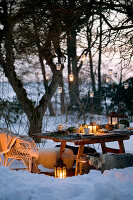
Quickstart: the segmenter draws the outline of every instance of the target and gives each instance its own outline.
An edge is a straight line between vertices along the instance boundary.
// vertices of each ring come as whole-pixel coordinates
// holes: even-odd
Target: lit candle
[[[70,83],[71,82],[75,81],[74,80],[74,76],[72,72],[69,76]]]

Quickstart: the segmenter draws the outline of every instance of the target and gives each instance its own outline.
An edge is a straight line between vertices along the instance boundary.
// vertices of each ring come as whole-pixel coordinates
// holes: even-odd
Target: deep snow
[[[122,169],[118,169],[106,170],[103,174],[99,171],[91,170],[89,174],[81,175],[64,179],[56,179],[53,177],[47,176],[43,174],[32,174],[26,171],[20,170],[22,171],[9,170],[9,168],[5,167],[0,163],[0,200],[63,200],[90,200],[133,200],[133,167]],[[51,131],[55,129],[59,124],[64,124],[66,120],[65,116],[59,116],[55,118],[50,118],[46,116],[44,119],[44,125],[43,130]],[[26,120],[25,121],[23,117],[21,124],[16,124],[12,127],[12,131],[19,132],[25,134],[28,128]],[[133,153],[133,135],[130,140],[124,141],[125,147],[126,152]],[[102,123],[106,123],[107,121],[104,116],[93,116],[93,120]],[[54,148],[55,143],[51,141],[45,144],[44,148]],[[69,116],[67,123],[71,126],[75,120],[74,116]],[[108,146],[114,147],[118,147],[118,143],[114,142],[112,143],[108,143]],[[101,153],[101,149],[99,145],[95,145],[96,150]],[[0,120],[0,126],[5,127],[4,121]],[[16,167],[20,165],[18,163]],[[76,126],[77,121],[75,121]],[[133,128],[133,123],[131,125]]]
[[[76,200],[81,200],[79,199],[88,200],[88,199],[95,200],[132,200],[133,196],[133,167],[124,169],[114,169],[109,171],[105,171],[102,175],[100,171],[92,171],[88,174],[85,175],[72,177],[64,179],[56,179],[53,177],[49,177],[42,174],[31,174],[25,171],[23,172],[16,171],[12,171],[7,168],[0,166],[0,200],[46,200],[69,200],[67,199]]]
[[[42,174],[32,174],[26,171],[15,171],[1,165],[0,168],[0,200],[46,200],[70,200],[68,199],[75,200],[81,200],[79,199],[88,200],[88,199],[95,200],[133,200],[133,167],[122,169],[118,169],[106,170],[103,174],[99,171],[91,170],[89,174],[80,175],[71,177],[64,179],[56,179],[52,177]],[[133,153],[133,136],[131,136],[131,139],[124,142],[126,151],[127,152]],[[49,148],[53,148],[54,143],[47,142],[44,147],[45,149]],[[110,143],[111,146],[114,147],[117,145],[115,141],[114,143]],[[100,147],[98,150],[100,153]]]

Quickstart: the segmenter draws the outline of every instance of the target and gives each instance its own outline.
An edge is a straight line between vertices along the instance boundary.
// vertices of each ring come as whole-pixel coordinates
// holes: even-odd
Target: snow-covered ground
[[[56,179],[52,177],[42,174],[32,174],[26,171],[19,171],[9,170],[9,168],[5,167],[1,163],[0,168],[0,200],[46,200],[70,200],[68,199],[75,200],[81,200],[79,199],[88,200],[88,199],[95,200],[133,200],[133,189],[132,191],[133,183],[133,167],[122,169],[118,169],[106,170],[103,174],[99,171],[91,170],[89,174],[80,175],[66,178],[67,179]],[[133,153],[133,135],[130,139],[124,142],[125,144],[126,152]],[[45,149],[54,147],[54,143],[50,142],[46,142],[44,147]],[[108,144],[115,148],[118,144],[115,142]],[[101,152],[101,149],[96,147],[97,151]]]
[[[63,200],[81,200],[79,199],[86,200],[90,199],[93,200],[133,200],[133,189],[132,191],[133,183],[133,167],[122,169],[118,169],[106,170],[103,174],[99,171],[91,170],[89,174],[80,175],[66,178],[67,179],[56,179],[52,177],[42,174],[32,174],[28,172],[23,170],[15,171],[3,166],[3,159],[1,164],[0,162],[0,200]],[[57,116],[56,119],[52,117],[45,116],[44,118],[43,131],[51,131],[56,129],[59,124],[64,124],[64,126],[76,126],[77,122],[80,123],[82,122],[77,121],[75,115],[71,115],[67,116]],[[14,124],[11,131],[15,131],[26,135],[28,128],[27,122],[25,116],[24,116],[19,124]],[[107,123],[107,118],[104,116],[93,115],[88,118],[88,124],[90,119],[99,123]],[[133,135],[130,140],[124,141],[126,152],[133,153]],[[55,143],[51,141],[45,144],[43,148],[45,149],[54,148]],[[114,147],[118,147],[117,141],[112,143],[108,143],[108,146]],[[99,145],[94,145],[95,149],[99,152],[101,152],[101,149]],[[0,124],[1,127],[5,127],[4,123],[1,119]],[[16,163],[16,169],[20,164]],[[131,125],[133,128],[133,123]]]
[[[114,169],[109,171],[105,171],[102,175],[100,171],[92,171],[88,174],[80,176],[71,177],[64,179],[56,179],[53,177],[49,177],[45,175],[41,174],[31,174],[25,171],[23,172],[16,171],[12,171],[7,168],[0,166],[0,200],[59,200],[81,200],[79,199],[88,200],[88,199],[95,200],[133,200],[133,167],[122,169]]]

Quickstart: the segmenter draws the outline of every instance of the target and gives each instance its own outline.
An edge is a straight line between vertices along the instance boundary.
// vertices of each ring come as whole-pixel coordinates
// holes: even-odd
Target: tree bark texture
[[[92,41],[91,36],[92,38],[91,28],[87,27],[87,31],[88,45],[89,58],[90,66],[90,72],[92,84],[92,88],[94,92],[94,95],[96,93],[95,78],[93,70],[93,62],[91,48],[91,43]]]
[[[69,91],[70,101],[70,105],[72,105],[77,102],[78,102],[79,97],[78,82],[78,71],[76,55],[76,32],[73,28],[67,35],[67,45],[68,61],[68,75],[69,77],[70,73],[73,73],[74,77],[74,81],[70,82],[68,76],[69,86]]]

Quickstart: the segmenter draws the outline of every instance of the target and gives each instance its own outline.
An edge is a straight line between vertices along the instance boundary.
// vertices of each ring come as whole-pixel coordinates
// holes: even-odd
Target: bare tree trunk
[[[102,18],[100,15],[100,34],[99,49],[99,53],[98,68],[98,112],[100,115],[101,107],[101,63],[102,49]]]
[[[53,105],[51,101],[50,102],[48,106],[50,114],[50,116],[56,116],[56,113],[55,113]]]
[[[40,44],[38,32],[36,26],[37,28],[36,21],[34,15],[33,16],[33,21],[35,33],[36,41],[36,43],[38,50],[39,59],[41,67],[43,78],[43,82],[46,93],[48,90],[48,80],[47,82],[46,77],[45,66],[43,62],[43,58]],[[50,112],[50,116],[54,116],[57,114],[55,114],[53,106],[51,101],[50,100],[48,107]]]
[[[70,105],[72,105],[77,102],[78,102],[79,97],[78,84],[78,70],[77,66],[76,51],[76,32],[73,28],[73,31],[72,29],[70,34],[69,32],[67,35],[67,45],[68,61],[68,75],[69,77],[70,73],[73,73],[74,77],[74,81],[70,82],[69,80],[69,91],[70,101]]]
[[[65,112],[65,105],[64,98],[65,94],[64,87],[63,79],[63,75],[62,74],[61,79],[59,84],[62,89],[62,93],[61,91],[60,95],[61,109],[61,114],[64,114]]]
[[[57,72],[55,69],[55,73],[53,75],[52,80],[45,93],[42,97],[40,101],[39,100],[39,104],[36,108],[33,102],[27,97],[27,93],[23,86],[23,85],[20,79],[17,78],[17,75],[15,70],[14,61],[13,43],[12,32],[12,27],[8,24],[8,20],[7,19],[6,26],[5,42],[5,46],[6,56],[4,60],[3,57],[1,50],[0,53],[0,62],[5,74],[8,79],[9,82],[13,88],[23,108],[23,109],[27,116],[29,120],[30,125],[29,132],[30,135],[34,133],[36,133],[41,132],[42,124],[42,120],[45,112],[58,86],[58,85],[60,78],[60,73],[62,72]]]
[[[89,27],[87,27],[87,31],[88,45],[89,57],[90,65],[90,69],[92,84],[92,88],[94,92],[94,95],[96,93],[95,80],[95,78],[93,70],[93,62],[92,58],[91,45],[92,38],[90,37],[92,37],[91,28]]]

